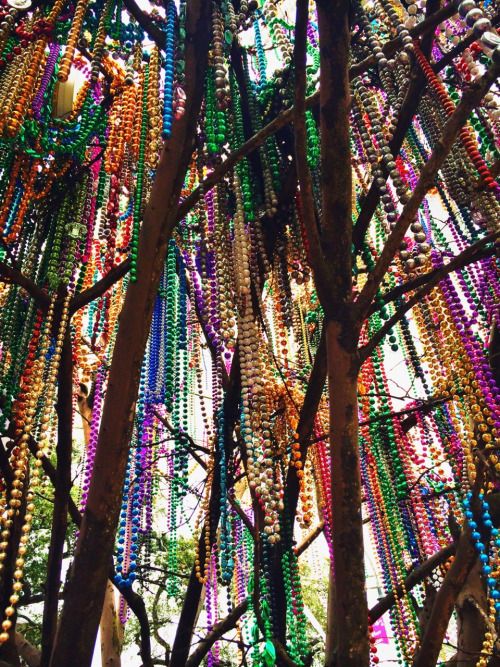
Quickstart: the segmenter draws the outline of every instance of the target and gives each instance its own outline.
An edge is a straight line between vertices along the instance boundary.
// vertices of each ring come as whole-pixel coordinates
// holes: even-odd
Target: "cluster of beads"
[[[193,572],[206,589],[207,624],[210,630],[231,606],[253,598],[237,632],[250,645],[253,667],[275,664],[273,636],[278,594],[284,596],[288,651],[295,664],[303,665],[309,649],[306,613],[295,541],[306,531],[321,526],[330,559],[334,559],[328,400],[324,391],[305,442],[300,413],[325,319],[313,283],[299,189],[290,170],[295,151],[292,133],[285,127],[231,167],[213,188],[206,181],[228,156],[294,102],[293,31],[285,4],[270,0],[222,0],[215,3],[207,24],[210,44],[193,152],[180,196],[200,195],[171,237],[152,318],[135,407],[115,551],[116,586],[123,592],[144,584],[141,571],[151,563],[151,539],[160,533],[168,572],[179,572],[184,531],[190,529],[197,543]],[[74,383],[89,385],[93,405],[87,441],[75,455],[81,455],[80,509],[86,509],[120,312],[128,288],[139,276],[141,227],[164,140],[170,140],[186,107],[189,1],[154,3],[139,24],[118,0],[41,3],[27,12],[0,0],[0,273],[4,264],[27,278],[23,285],[0,282],[0,366],[1,422],[12,479],[0,479],[0,577],[8,590],[0,642],[8,641],[21,595],[42,463],[52,452],[57,419],[54,409],[63,344],[70,341]],[[369,525],[370,547],[384,593],[402,590],[388,617],[398,663],[410,664],[420,637],[418,606],[425,592],[422,585],[409,594],[403,585],[409,570],[450,543],[449,517],[468,523],[488,592],[488,615],[495,621],[500,605],[498,581],[499,535],[487,501],[499,471],[500,393],[488,355],[492,329],[500,320],[498,266],[488,244],[484,255],[445,278],[402,317],[362,367],[358,384],[363,512]],[[426,3],[358,0],[353,4],[350,58],[353,68],[350,120],[353,219],[372,219],[355,255],[353,292],[361,290],[418,182],[418,176],[467,87],[500,59],[492,3],[466,0],[437,27],[430,46],[418,37]],[[450,258],[497,229],[500,211],[494,165],[498,158],[500,119],[494,87],[472,114],[398,249],[360,336],[363,345],[407,302],[407,280],[444,267]],[[307,157],[318,220],[322,211],[321,133],[315,108],[306,111]],[[307,95],[317,92],[321,50],[315,11],[311,5],[307,31]],[[425,83],[407,130],[399,121],[414,80]],[[477,499],[471,495],[479,456],[488,468],[484,491]],[[90,303],[84,300],[119,267],[128,273]],[[182,585],[178,577],[166,579],[166,596],[177,597]],[[296,480],[296,515],[292,517],[287,483]],[[379,662],[374,627],[370,626],[373,664]],[[220,665],[222,653],[216,644],[206,660]],[[485,656],[494,650],[490,632],[482,646]],[[37,286],[37,302],[25,288],[29,281]],[[142,25],[160,37],[153,46]],[[429,585],[438,586],[444,571],[437,571]],[[251,593],[260,584],[258,610]]]

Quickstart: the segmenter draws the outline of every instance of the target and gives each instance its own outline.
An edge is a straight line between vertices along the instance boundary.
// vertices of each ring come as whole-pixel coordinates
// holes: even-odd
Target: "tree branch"
[[[137,22],[150,38],[155,42],[159,49],[164,50],[165,48],[165,35],[163,31],[159,29],[146,13],[141,10],[135,0],[123,0],[123,3],[128,12],[135,18]]]
[[[196,452],[197,449],[208,455],[210,454],[210,451],[205,447],[196,444],[192,438],[188,433],[177,431],[173,428],[167,418],[162,416],[155,408],[153,411],[154,416],[163,424],[172,435],[177,436],[181,439],[190,444],[190,452],[202,468],[206,470],[206,464]]]
[[[394,159],[399,155],[404,139],[418,108],[422,94],[426,87],[426,79],[415,59],[411,72],[410,80],[397,120],[396,126],[392,137],[388,145]],[[353,245],[356,252],[360,251],[371,220],[380,200],[381,192],[375,179],[363,201],[360,212],[353,230]],[[422,50],[428,57],[431,51],[433,31],[425,34],[422,40]],[[434,0],[426,4],[426,17],[431,17],[439,8],[440,0]],[[382,161],[381,166],[383,175],[386,180],[390,172]]]
[[[381,413],[374,417],[359,422],[359,426],[364,426],[369,425],[390,419],[413,415],[420,412],[425,414],[437,406],[450,400],[448,397],[435,397],[426,401],[422,401],[419,405],[399,411],[394,411]],[[314,438],[307,443],[310,446],[319,442],[329,439],[330,435],[327,431]],[[408,424],[406,427],[402,425],[406,433],[413,425]]]
[[[449,2],[449,4],[433,14],[409,30],[410,35],[415,38],[431,32],[441,23],[452,16],[457,13],[457,7],[454,2]],[[372,67],[376,66],[377,62],[375,56],[371,56],[351,67],[351,79],[366,71]],[[397,37],[383,45],[382,50],[386,58],[393,55],[401,48],[402,44],[401,38]]]
[[[468,47],[477,40],[477,36],[472,29],[465,38],[457,44],[439,60],[431,66],[435,74],[447,66]],[[491,20],[492,26],[498,26],[500,19],[500,13],[497,13]]]
[[[56,450],[57,456],[57,467],[55,471],[56,480],[52,518],[51,534],[48,557],[43,616],[41,645],[42,649],[41,667],[48,667],[57,626],[59,592],[61,584],[61,577],[63,554],[68,522],[68,501],[72,484],[71,479],[72,437],[72,385],[73,375],[72,348],[69,327],[66,331],[62,350],[58,381],[57,416],[58,429]]]
[[[149,622],[144,602],[142,598],[130,588],[119,589],[117,588],[138,620],[140,626],[141,638],[140,654],[145,667],[151,665],[151,652]],[[44,456],[41,459],[44,472],[50,480],[55,489],[57,490],[59,483],[56,470],[51,461]],[[82,515],[70,495],[68,498],[68,512],[75,525],[79,527],[81,525]],[[32,455],[36,456],[37,450],[36,443],[33,438],[30,438],[28,445]],[[111,565],[108,578],[115,587],[114,580],[115,572],[113,567]]]
[[[244,614],[247,610],[249,606],[249,599],[247,598],[233,609],[226,617],[214,625],[210,633],[200,642],[187,661],[185,667],[198,667],[213,645],[218,640],[227,632],[235,627],[238,621]]]
[[[294,117],[294,108],[285,110],[233,152],[204,179],[202,186],[195,189],[179,204],[176,221],[183,219],[200,198],[201,194],[208,191],[218,182],[242,159],[260,147],[268,138],[293,121]],[[431,31],[444,20],[455,14],[457,10],[452,2],[444,8],[420,23],[409,31],[414,38]],[[349,71],[350,81],[377,64],[375,57],[369,57],[360,63],[353,65]],[[396,53],[401,46],[401,39],[397,37],[383,45],[382,49],[386,57]],[[319,105],[320,93],[319,90],[305,99],[305,108],[309,109]]]
[[[255,528],[243,509],[235,499],[229,496],[229,502],[236,512],[250,533],[254,541],[257,539]]]
[[[127,602],[129,607],[136,617],[139,623],[140,629],[140,654],[142,661],[144,667],[152,667],[151,643],[150,626],[146,608],[143,598],[131,588],[127,588],[119,591]]]
[[[184,667],[188,658],[192,635],[197,618],[197,612],[203,586],[197,577],[195,565],[193,564],[172,648],[170,667]],[[224,401],[225,429],[225,457],[227,462],[232,453],[232,434],[236,420],[239,416],[238,409],[241,386],[241,379],[239,357],[235,355],[231,368],[228,386]],[[209,530],[209,549],[216,532],[220,517],[220,470],[218,465],[215,469],[210,494],[208,517],[203,527],[198,540],[198,551],[200,563],[204,565],[207,546],[205,539],[206,529]]]
[[[324,388],[327,374],[326,351],[326,338],[325,329],[323,329],[320,340],[300,413],[297,429],[300,444],[301,460],[305,462],[316,415]],[[290,465],[288,469],[285,486],[285,496],[287,503],[287,509],[291,517],[295,517],[299,493],[299,481],[296,468]]]
[[[397,286],[380,296],[380,303],[387,304],[392,302],[407,293],[425,285],[435,278],[438,273],[443,269],[449,269],[451,262],[441,267],[433,269]],[[470,264],[479,261],[495,254],[495,246],[488,248],[478,248],[476,252],[464,258],[462,253],[453,260],[462,258],[463,262],[446,272],[444,275],[464,268]],[[479,243],[489,240],[494,241],[494,236],[483,238]],[[377,311],[378,307],[374,305],[370,310],[370,315]],[[477,246],[477,243],[467,249],[469,250]]]
[[[465,123],[473,108],[477,106],[496,79],[500,66],[493,64],[480,80],[472,84],[464,93],[460,102],[445,124],[440,139],[434,147],[431,155],[423,167],[418,181],[408,203],[404,207],[398,221],[389,236],[378,260],[355,303],[358,318],[361,322],[369,311],[371,304],[408,228],[413,221],[424,198],[434,182],[436,176],[449,153],[462,127]]]
[[[15,642],[20,656],[28,667],[40,667],[41,654],[39,650],[34,646],[20,633],[16,631],[15,636]]]
[[[203,307],[196,298],[196,295],[190,280],[188,268],[186,267],[185,273],[187,292],[189,299],[194,308],[198,322],[205,338],[206,343],[211,354],[214,365],[218,364],[219,356],[219,352],[215,343],[214,338],[210,335],[206,320],[203,315],[200,305]],[[222,377],[222,384],[224,388],[228,385],[228,376],[224,362],[219,365],[221,365]]]
[[[295,157],[297,174],[300,191],[299,207],[309,246],[309,260],[314,273],[315,283],[319,291],[326,294],[328,290],[327,271],[327,266],[322,253],[320,237],[315,212],[315,208],[311,177],[307,161],[307,137],[305,119],[305,113],[306,109],[305,98],[306,89],[307,31],[309,7],[309,0],[297,0],[294,52],[295,75],[294,112]]]
[[[27,291],[41,308],[47,308],[49,301],[49,297],[46,291],[40,288],[31,280],[25,276],[17,269],[9,266],[4,262],[0,262],[0,276],[6,279],[1,282],[4,282],[18,285]]]
[[[436,665],[455,602],[477,557],[471,538],[469,528],[462,532],[457,545],[455,558],[448,571],[434,601],[431,613],[420,649],[415,656],[413,667],[429,667]]]
[[[322,532],[324,528],[324,521],[321,521],[306,537],[298,546],[293,549],[297,558],[311,545]]]
[[[472,538],[471,529],[465,519],[457,544],[456,555],[433,601],[431,611],[421,641],[421,645],[414,654],[413,667],[431,667],[437,664],[439,655],[456,601],[478,556]],[[481,515],[481,504],[478,498],[478,493],[485,481],[485,467],[480,459],[476,465],[476,477],[473,484],[471,502],[470,506],[475,516]]]
[[[321,167],[321,250],[330,269],[325,292],[317,294],[327,317],[347,325],[342,327],[352,345],[356,345],[357,337],[351,326],[351,318],[347,316],[346,305],[351,303],[352,295],[352,181],[350,131],[350,108],[351,104],[349,58],[350,49],[349,4],[344,0],[340,0],[333,5],[317,0],[318,27],[320,40],[320,123]]]
[[[457,548],[457,544],[453,543],[445,547],[412,570],[405,579],[403,584],[401,584],[379,601],[371,608],[369,613],[370,623],[374,623],[395,604],[396,600],[402,596],[405,592],[407,593],[420,583],[434,571],[439,566],[446,562],[455,552]]]
[[[118,265],[114,267],[90,288],[76,295],[72,300],[70,306],[70,311],[72,314],[76,312],[104,294],[112,286],[127,274],[130,269],[131,263],[129,257]]]
[[[480,257],[476,257],[476,253],[482,250],[486,244],[498,238],[500,233],[496,233],[485,237],[465,250],[446,265],[427,274],[432,276],[424,286],[419,290],[391,317],[382,326],[364,346],[359,349],[359,355],[360,363],[364,363],[374,350],[391,330],[413,306],[420,302],[422,298],[431,292],[434,288],[445,276],[454,271],[462,268],[476,259],[480,259]]]

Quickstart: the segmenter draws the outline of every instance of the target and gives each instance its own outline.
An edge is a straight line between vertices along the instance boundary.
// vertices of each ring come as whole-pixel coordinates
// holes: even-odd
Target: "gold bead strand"
[[[32,483],[26,494],[27,507],[16,559],[16,567],[9,606],[4,610],[3,631],[0,635],[0,644],[5,643],[9,637],[8,631],[11,627],[10,617],[14,614],[16,605],[23,587],[22,580],[23,576],[24,558],[34,510],[34,489],[40,484],[40,470],[45,452],[44,447],[52,406],[58,367],[65,329],[69,320],[69,296],[67,296],[63,305],[61,320],[61,328],[56,341],[56,349],[50,363],[48,379],[49,383],[49,394],[46,398],[41,418],[41,432],[32,479]],[[21,505],[22,490],[28,469],[29,449],[28,445],[33,427],[37,403],[45,385],[43,381],[43,369],[47,352],[49,347],[56,297],[55,292],[51,297],[38,359],[34,362],[32,375],[33,381],[26,410],[26,418],[19,445],[19,455],[15,462],[14,481],[9,504],[8,517],[11,518]],[[11,525],[4,525],[0,547],[0,555],[3,568]]]
[[[146,158],[146,162],[151,169],[156,169],[159,159],[160,152],[162,144],[161,139],[161,129],[162,123],[161,116],[160,93],[160,75],[159,52],[158,47],[155,46],[151,53],[149,74],[148,97],[148,121],[149,127]]]
[[[66,0],[57,0],[54,4],[54,6],[51,11],[46,20],[49,24],[53,25],[59,16],[63,8],[66,3]]]
[[[70,30],[67,40],[67,45],[63,56],[61,60],[57,77],[60,82],[67,82],[75,53],[77,43],[82,27],[85,15],[88,5],[88,0],[78,0]]]
[[[11,113],[7,121],[7,133],[9,137],[13,137],[18,134],[22,126],[36,88],[35,84],[38,78],[41,66],[45,59],[45,49],[47,42],[47,37],[43,36],[36,41],[32,50],[27,52],[25,60],[26,64],[23,70],[24,74],[20,82],[19,88],[16,96],[17,100]]]
[[[108,15],[110,7],[110,0],[107,0],[104,6],[100,17],[96,35],[93,47],[93,50],[91,66],[91,81],[94,85],[97,81],[99,76],[99,72],[104,53],[104,49],[106,36],[106,19]]]
[[[5,136],[9,136],[9,123],[17,121],[26,106],[21,95],[22,83],[27,73],[30,60],[33,56],[35,47],[35,43],[31,43],[23,53],[15,56],[12,62],[13,68],[12,73],[6,95],[3,101],[1,119],[2,124],[0,128],[1,133]]]

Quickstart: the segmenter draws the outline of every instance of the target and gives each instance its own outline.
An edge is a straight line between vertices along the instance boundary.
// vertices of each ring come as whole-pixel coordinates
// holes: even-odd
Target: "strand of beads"
[[[145,66],[142,89],[142,104],[141,125],[139,151],[137,163],[137,177],[134,198],[133,221],[133,229],[131,243],[131,282],[137,281],[137,258],[139,243],[140,220],[141,220],[143,208],[143,193],[145,162],[146,144],[148,132],[148,98],[149,76],[149,64]]]
[[[88,3],[88,0],[78,0],[67,41],[66,49],[59,65],[58,78],[59,82],[66,82],[68,79],[70,70],[76,49],[76,45],[82,28]]]
[[[469,491],[463,501],[465,510],[465,514],[479,559],[482,571],[487,585],[488,595],[491,599],[493,603],[497,619],[500,615],[500,582],[498,578],[498,571],[493,570],[498,564],[499,560],[500,538],[499,540],[500,531],[493,526],[489,505],[487,501],[487,496],[482,492],[478,493],[479,508],[482,525],[478,525],[473,510],[473,493]],[[487,535],[491,543],[488,548],[485,543]]]
[[[12,105],[7,112],[8,115],[3,127],[3,131],[9,137],[14,137],[20,132],[26,113],[28,112],[35,89],[35,83],[37,79],[40,68],[44,60],[47,37],[42,37],[31,45],[26,51],[25,65],[18,70],[18,84],[16,87],[15,93],[12,97]]]
[[[224,584],[229,584],[233,576],[234,564],[232,539],[230,515],[228,509],[227,466],[225,448],[225,423],[223,407],[217,414],[217,424],[218,430],[217,437],[218,459],[220,473],[220,512],[221,540],[219,549],[221,578]]]
[[[293,54],[293,48],[288,38],[286,37],[277,17],[277,11],[275,6],[269,2],[266,2],[263,8],[264,17],[272,39],[274,43],[280,52],[285,66],[290,64]]]
[[[165,62],[164,95],[163,118],[163,126],[162,135],[164,139],[170,138],[172,132],[173,114],[173,96],[174,76],[175,62],[174,64],[175,48],[175,31],[176,9],[174,0],[169,0],[167,5],[166,14],[166,21]]]
[[[254,19],[254,25],[255,41],[257,58],[259,73],[259,80],[257,86],[258,90],[262,89],[267,83],[266,66],[266,61],[265,52],[263,47],[259,23],[258,19]]]
[[[60,45],[56,43],[49,43],[49,53],[45,65],[45,69],[37,92],[33,99],[32,106],[34,116],[37,120],[41,120],[41,113],[45,95],[55,68],[61,49]]]
[[[112,0],[106,0],[102,9],[102,12],[99,17],[97,29],[93,35],[92,51],[91,72],[90,80],[92,85],[96,85],[99,77],[99,73],[103,56],[106,36],[106,27],[107,19],[112,7]]]
[[[136,577],[137,557],[141,516],[141,502],[140,498],[144,472],[143,458],[144,450],[148,451],[148,442],[149,430],[145,422],[146,364],[143,362],[136,411],[136,433],[131,446],[124,485],[120,518],[115,581],[119,587],[131,587]]]
[[[217,106],[219,110],[225,110],[228,106],[229,85],[228,82],[226,69],[224,63],[224,27],[221,14],[217,6],[214,6],[212,16],[213,38],[213,61],[215,69],[215,94],[217,102]]]
[[[100,366],[97,372],[94,388],[94,396],[92,410],[92,419],[90,427],[90,434],[85,459],[85,464],[80,505],[82,511],[85,509],[91,480],[99,430],[103,398],[103,392],[106,373],[106,366]]]
[[[167,325],[165,331],[167,340],[166,345],[165,374],[165,403],[167,411],[171,412],[173,405],[174,377],[177,348],[177,289],[176,258],[175,243],[171,240],[167,257],[166,268],[167,300],[166,306],[167,310]]]
[[[148,129],[147,148],[147,154],[146,161],[149,167],[154,170],[158,164],[161,147],[161,112],[159,92],[160,82],[160,54],[158,49],[155,45],[151,53],[149,65],[148,101],[147,106],[149,131]]]
[[[460,134],[461,139],[468,154],[485,183],[488,188],[496,190],[498,187],[487,166],[484,162],[476,147],[476,143],[467,127],[461,129]],[[418,45],[415,45],[415,55],[419,64],[428,80],[430,84],[436,92],[445,110],[447,116],[451,115],[454,110],[454,106],[445,88],[433,71]]]

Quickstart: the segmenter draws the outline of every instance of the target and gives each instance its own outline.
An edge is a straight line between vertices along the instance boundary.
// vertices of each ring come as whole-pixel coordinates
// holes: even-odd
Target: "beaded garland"
[[[255,667],[274,665],[278,585],[272,574],[279,553],[288,637],[286,648],[297,666],[305,664],[314,628],[308,626],[295,541],[321,521],[328,557],[333,560],[327,396],[323,392],[306,457],[299,418],[324,318],[314,286],[299,192],[285,189],[294,145],[287,129],[267,138],[255,153],[243,158],[211,189],[203,181],[250,137],[293,103],[293,33],[286,2],[222,0],[212,4],[211,37],[196,143],[182,190],[183,200],[198,188],[201,197],[179,223],[169,245],[142,366],[117,533],[114,582],[120,591],[143,586],[139,571],[151,558],[148,541],[153,533],[166,533],[167,570],[177,572],[182,525],[195,497],[200,509],[188,526],[197,543],[194,572],[206,589],[206,618],[209,631],[226,611],[250,598],[249,607],[238,626],[238,637],[250,646],[249,659]],[[7,642],[21,595],[37,490],[44,481],[42,461],[52,453],[58,375],[65,338],[71,339],[74,382],[92,387],[92,417],[80,482],[80,510],[85,511],[120,310],[129,284],[137,280],[140,228],[164,141],[170,141],[185,110],[186,17],[190,0],[150,4],[147,18],[164,39],[155,45],[120,0],[41,3],[26,11],[0,0],[0,383],[2,437],[13,478],[0,478],[0,581],[11,593],[3,614],[0,643]],[[402,590],[390,612],[391,644],[399,665],[409,665],[421,639],[418,603],[425,593],[422,584],[410,594],[403,585],[409,570],[451,542],[449,518],[468,525],[487,591],[487,616],[492,627],[500,616],[499,529],[490,502],[499,492],[500,388],[488,355],[500,317],[498,258],[489,253],[446,277],[405,315],[362,366],[358,385],[363,512],[369,524],[370,544],[383,592]],[[360,291],[418,180],[418,174],[468,85],[500,58],[493,2],[464,0],[435,28],[432,49],[426,51],[413,31],[425,18],[425,0],[357,0],[353,4],[352,63],[373,62],[352,80],[351,131],[354,216],[362,211],[372,183],[380,199],[354,265],[354,291]],[[408,299],[400,287],[425,272],[439,269],[470,244],[498,231],[500,187],[495,179],[500,132],[498,98],[493,88],[472,114],[398,250],[361,335],[364,344]],[[307,158],[317,209],[321,210],[320,130],[314,108],[306,111]],[[417,112],[397,150],[398,117],[414,72],[426,83]],[[307,29],[307,95],[317,91],[320,58],[317,20],[312,8]],[[70,305],[123,262],[129,262],[129,274],[75,314]],[[8,265],[44,291],[42,303],[4,272]],[[287,497],[287,479],[292,473],[298,481],[297,523]],[[227,403],[235,367],[241,379],[236,409]],[[484,667],[495,643],[488,631],[477,666]],[[394,397],[396,365],[409,392]],[[182,584],[173,576],[166,583],[167,597],[178,596]],[[217,643],[208,654],[208,665],[223,662]],[[392,57],[384,46],[397,35],[401,46]],[[201,469],[207,477],[204,492],[195,488]],[[371,663],[378,664],[377,643],[371,636]],[[436,587],[447,569],[444,564],[429,585]],[[454,49],[470,33],[469,45],[455,54]],[[220,490],[215,508],[210,504],[213,486]],[[69,103],[65,101],[71,86],[77,87]],[[259,536],[256,550],[250,523]],[[250,565],[259,552],[257,573]]]

